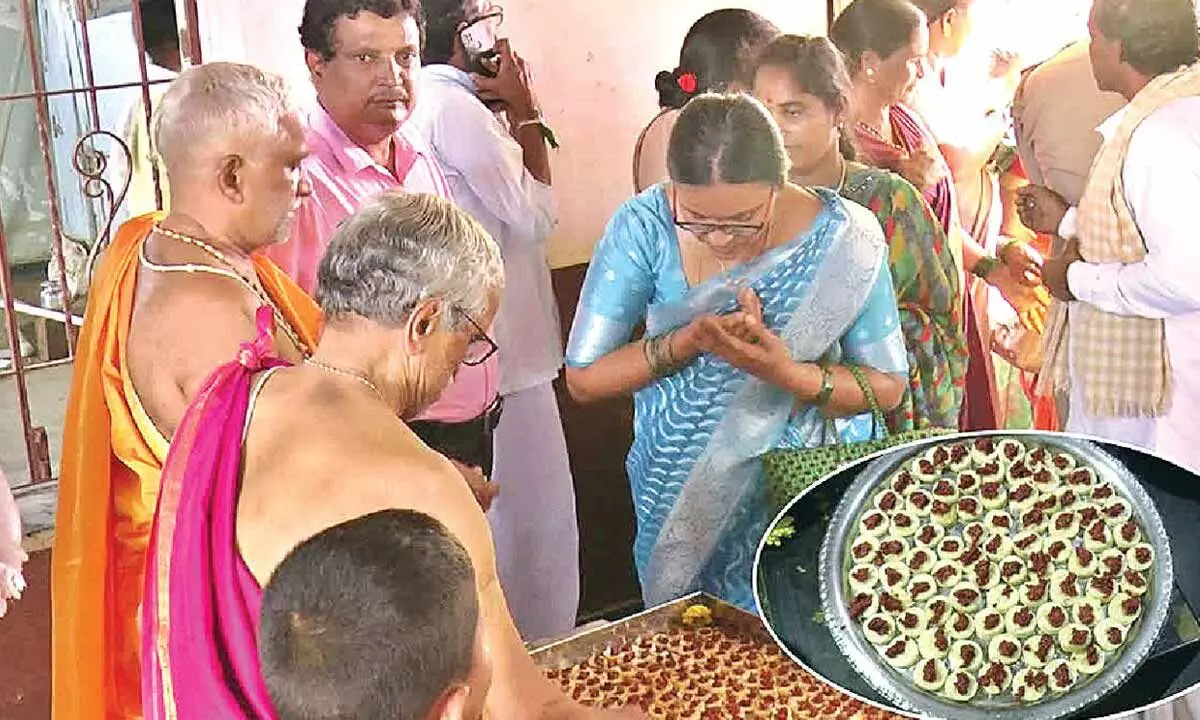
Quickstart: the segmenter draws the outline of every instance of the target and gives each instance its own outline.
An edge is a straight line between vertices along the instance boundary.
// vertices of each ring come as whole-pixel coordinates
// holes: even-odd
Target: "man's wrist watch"
[[[831,368],[826,365],[821,365],[822,377],[822,384],[818,392],[814,397],[812,402],[815,406],[820,407],[825,405],[829,402],[834,390],[834,376]]]

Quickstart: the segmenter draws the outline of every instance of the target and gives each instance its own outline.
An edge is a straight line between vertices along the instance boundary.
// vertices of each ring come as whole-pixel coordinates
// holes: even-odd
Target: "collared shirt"
[[[449,65],[433,65],[420,69],[416,82],[419,101],[410,122],[429,144],[446,176],[454,201],[482,224],[499,244],[505,265],[506,287],[496,322],[496,338],[502,354],[500,389],[506,395],[550,382],[557,376],[563,361],[561,330],[545,251],[546,241],[557,221],[551,187],[536,180],[524,166],[523,151],[502,123],[476,96],[470,75]]]
[[[1195,275],[1200,265],[1200,245],[1195,234],[1200,221],[1200,96],[1178,99],[1152,113],[1133,133],[1122,171],[1124,194],[1148,251],[1139,263],[1117,264],[1073,263],[1068,270],[1068,286],[1077,300],[1117,315],[1163,319],[1172,371],[1171,410],[1159,425],[1157,450],[1181,458],[1193,457],[1200,468],[1200,456],[1194,442],[1200,422],[1200,285]],[[1077,235],[1077,211],[1072,207],[1064,217],[1058,234],[1071,239]],[[1097,129],[1107,139],[1115,132],[1126,112],[1122,108]]]
[[[322,107],[317,105],[306,116],[306,135],[310,153],[302,165],[302,170],[312,186],[311,195],[302,202],[289,242],[267,248],[267,254],[307,292],[315,293],[317,269],[330,240],[341,221],[378,193],[399,188],[412,192],[450,197],[448,185],[431,152],[408,124],[402,125],[395,135],[395,167],[388,169],[377,164],[366,151],[351,140]],[[439,400],[418,419],[445,422],[461,422],[478,417],[489,407],[497,392],[499,353],[477,367],[463,366]]]

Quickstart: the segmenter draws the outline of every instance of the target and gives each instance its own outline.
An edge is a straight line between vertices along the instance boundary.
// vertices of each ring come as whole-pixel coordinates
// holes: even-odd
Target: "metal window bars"
[[[132,172],[131,151],[117,128],[102,126],[100,92],[138,88],[148,128],[152,112],[151,86],[170,80],[152,80],[148,69],[145,37],[141,22],[141,0],[11,0],[6,9],[0,0],[0,13],[16,8],[33,90],[0,95],[0,117],[11,116],[16,104],[32,102],[36,121],[36,134],[45,176],[51,242],[46,276],[38,296],[22,292],[15,279],[5,218],[17,214],[0,191],[0,301],[9,350],[8,367],[0,366],[0,387],[12,379],[18,404],[16,415],[23,435],[26,473],[12,472],[13,458],[0,457],[9,467],[8,477],[19,494],[21,486],[35,487],[53,480],[55,471],[46,427],[34,421],[28,380],[35,372],[71,364],[76,352],[76,339],[83,312],[72,291],[87,287],[97,262],[112,237],[116,217],[128,191]],[[131,11],[139,78],[136,82],[98,83],[89,20],[123,10]],[[50,54],[66,50],[52,45],[37,31],[53,5],[53,10],[73,10],[71,32],[78,32],[78,44],[70,50],[78,51],[83,73],[71,72],[70,87],[47,89],[46,70]],[[51,115],[51,101],[83,98],[87,128],[74,143],[69,159],[65,152],[55,153],[55,141],[65,130]],[[197,0],[174,0],[182,67],[201,63]],[[27,359],[21,330],[22,318],[33,321],[44,351],[46,330],[61,327],[66,346],[65,357],[55,358],[44,352]],[[91,237],[84,241],[69,239],[64,231],[62,199],[74,191],[73,203],[85,203]],[[10,412],[0,410],[0,435],[12,436]],[[161,181],[152,163],[155,204],[163,208]],[[62,182],[64,166],[74,170],[77,183],[69,186]],[[0,143],[0,172],[3,168],[4,145]],[[118,166],[127,169],[120,177],[113,177]]]

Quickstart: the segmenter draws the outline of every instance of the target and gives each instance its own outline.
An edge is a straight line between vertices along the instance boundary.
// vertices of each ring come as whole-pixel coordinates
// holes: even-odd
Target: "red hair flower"
[[[698,82],[695,73],[688,72],[679,76],[677,80],[678,85],[686,94],[690,95],[695,93],[698,86]]]

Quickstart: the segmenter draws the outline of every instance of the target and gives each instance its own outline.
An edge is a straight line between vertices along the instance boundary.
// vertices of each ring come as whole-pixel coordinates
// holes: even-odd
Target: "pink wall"
[[[717,0],[611,0],[605,4],[575,0],[506,0],[505,34],[511,38],[514,48],[531,64],[544,113],[564,144],[553,159],[561,225],[551,243],[550,260],[556,268],[586,261],[611,212],[631,194],[631,154],[638,132],[657,110],[653,79],[656,71],[675,68],[679,46],[688,27],[704,13],[731,4]],[[269,3],[240,0],[205,0],[201,5],[205,60],[226,59],[254,63],[282,74],[295,85],[298,99],[311,97],[296,32],[304,0],[273,0]],[[823,33],[825,25],[825,3],[820,0],[745,0],[735,5],[761,12],[788,32]]]

